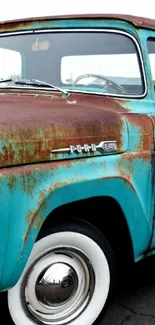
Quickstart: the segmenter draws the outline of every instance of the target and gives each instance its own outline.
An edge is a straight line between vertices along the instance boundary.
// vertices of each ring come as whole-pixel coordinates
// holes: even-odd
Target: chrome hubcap
[[[42,278],[37,280],[36,289],[36,294],[39,301],[46,306],[46,305],[51,306],[56,306],[64,303],[76,292],[78,285],[78,281],[76,273],[73,268],[63,263],[55,263],[46,270],[43,272],[43,276],[40,277]]]
[[[74,319],[78,317],[87,306],[93,294],[95,281],[93,269],[89,260],[82,252],[71,248],[64,247],[62,248],[54,249],[51,251],[47,251],[30,265],[24,277],[21,292],[22,299],[24,307],[31,317],[43,324],[47,324],[56,325],[60,324],[64,325],[70,322]]]

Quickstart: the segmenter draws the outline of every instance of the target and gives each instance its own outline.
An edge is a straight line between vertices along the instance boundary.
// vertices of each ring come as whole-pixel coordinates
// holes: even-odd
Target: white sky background
[[[38,16],[76,13],[120,13],[133,14],[141,16],[146,16],[155,19],[155,0],[101,0],[3,0],[1,4],[0,15],[0,20],[3,21],[9,19],[13,19],[27,17]]]

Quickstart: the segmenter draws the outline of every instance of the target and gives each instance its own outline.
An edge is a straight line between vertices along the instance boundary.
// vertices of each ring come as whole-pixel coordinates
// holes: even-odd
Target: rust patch
[[[117,167],[120,173],[121,178],[125,179],[130,183],[132,183],[132,179],[134,170],[133,164],[133,160],[130,159],[130,155],[126,156],[122,155],[117,164]]]
[[[50,193],[55,190],[59,188],[67,185],[69,183],[65,182],[56,182],[51,188],[50,186],[49,193]]]
[[[33,214],[31,213],[33,212],[29,211],[26,217],[26,219],[28,223],[28,227],[26,232],[24,236],[23,237],[23,247],[28,237],[28,235],[32,226],[33,222],[33,220],[37,217],[38,211],[37,209]]]
[[[29,211],[26,216],[26,219],[28,223],[28,227],[25,234],[23,238],[23,246],[24,246],[27,239],[30,231],[32,227],[37,228],[39,228],[41,225],[45,217],[45,212],[47,207],[46,204],[45,200],[41,201],[41,202],[39,201],[37,205],[40,209],[41,206],[41,215],[39,215],[39,211],[38,209],[36,210],[32,213],[32,211]]]
[[[29,226],[31,223],[32,215],[32,211],[28,211],[27,215],[26,216],[26,220]]]
[[[13,166],[10,168],[4,168],[0,169],[0,177],[10,178],[11,177],[19,178],[27,177],[31,177],[31,175],[37,171],[41,171],[42,175],[43,178],[44,176],[44,172],[48,171],[50,170],[51,172],[55,170],[60,168],[61,166],[64,167],[69,168],[77,162],[76,160],[67,160],[65,161],[49,162],[33,164],[18,166]],[[83,162],[86,160],[84,159],[83,158],[78,160],[78,164],[79,162]]]
[[[33,225],[35,227],[33,228],[39,229],[42,224],[42,219],[35,221]],[[27,235],[28,235],[28,234],[27,233]]]
[[[131,184],[132,184],[132,179],[131,175],[130,175],[124,171],[122,169],[120,172],[120,177],[127,181]]]
[[[120,174],[120,177],[126,180],[130,183],[132,184],[132,180],[134,175],[134,169],[135,171],[134,162],[135,162],[139,159],[146,162],[151,162],[151,152],[145,151],[147,152],[142,151],[144,152],[128,153],[130,152],[122,154],[117,164],[117,167]],[[141,166],[139,170],[139,172],[143,173],[143,164],[141,164]]]
[[[134,157],[134,159],[131,159],[131,155],[129,155],[129,154],[125,156],[123,153],[119,161],[118,162],[118,169],[121,171],[123,169],[127,170],[130,176],[131,175],[132,177],[134,169],[133,166],[132,161],[137,158]]]
[[[61,93],[57,92],[54,91],[54,88],[52,92],[46,90],[36,89],[13,89],[1,88],[0,91],[0,96],[2,96],[2,97],[7,95],[12,96],[17,96],[22,97],[27,96],[25,97],[29,96],[42,97],[42,96],[50,98],[54,98],[55,99],[60,98],[62,97]]]
[[[42,191],[39,196],[39,199],[37,205],[40,208],[33,212],[29,210],[26,216],[26,220],[28,224],[28,227],[25,234],[23,238],[23,245],[24,245],[28,237],[30,231],[32,227],[37,228],[39,228],[41,225],[45,217],[45,212],[47,208],[47,203],[45,200],[45,199],[48,195],[48,194],[61,187],[67,184],[67,182],[60,182],[56,183],[46,191]],[[41,216],[39,215],[39,211],[41,207]]]
[[[34,190],[37,186],[37,181],[34,177],[33,179],[33,182],[31,182],[31,180],[26,179],[28,178],[22,177],[23,185],[23,190],[28,193],[33,197],[34,194]],[[31,178],[31,175],[30,176]]]
[[[46,200],[45,199],[49,194],[53,192],[59,188],[63,188],[62,187],[70,184],[75,183],[76,180],[73,178],[69,181],[71,182],[57,182],[53,185],[50,187],[49,187],[47,191],[45,190],[40,193],[38,202],[37,203],[38,209],[33,212],[30,209],[25,217],[28,225],[28,226],[25,234],[23,238],[23,245],[24,245],[28,237],[30,231],[32,227],[37,228],[39,228],[42,224],[43,221],[45,217],[45,213],[48,207],[47,204],[48,204]],[[86,181],[87,179],[86,177],[81,180]],[[39,211],[41,211],[41,215],[39,215]]]
[[[11,175],[11,176],[8,180],[7,184],[9,188],[11,191],[14,190],[16,183],[16,176],[15,175]]]
[[[47,195],[47,191],[43,191],[41,192],[39,198],[40,196],[40,202],[42,202],[45,198]]]
[[[25,19],[20,19],[18,20],[3,22],[1,20],[0,25],[0,31],[6,32],[13,31],[18,31],[24,29],[28,29],[32,24],[32,18],[31,21],[29,21]]]
[[[139,145],[136,149],[138,151],[143,151],[152,150],[153,148],[153,141],[154,143],[153,136],[154,138],[153,129],[153,125],[152,121],[149,116],[148,116],[145,114],[138,114],[126,113],[128,114],[123,114],[129,122],[135,126],[140,130],[139,135],[140,133],[140,140],[141,138]]]
[[[127,152],[122,154],[121,157],[122,160],[126,160],[133,161],[139,159],[141,159],[146,162],[150,161],[151,157],[151,152],[147,151],[140,151],[142,152],[137,152],[133,153]]]
[[[126,113],[130,111],[129,108],[126,108],[122,105],[130,102],[130,100],[128,99],[118,99],[120,98],[115,99],[111,97],[109,97],[102,95],[93,95],[93,96],[89,94],[76,94],[71,93],[68,100],[77,102],[79,106],[84,105],[88,106],[86,107],[91,107],[95,109],[95,108],[100,109],[104,109],[109,111],[113,111],[119,113]]]

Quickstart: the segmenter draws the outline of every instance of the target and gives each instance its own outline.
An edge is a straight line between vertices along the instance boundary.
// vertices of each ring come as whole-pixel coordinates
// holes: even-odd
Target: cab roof
[[[38,22],[50,20],[56,20],[75,19],[87,19],[85,20],[94,19],[100,19],[117,20],[126,21],[137,27],[153,29],[155,29],[155,19],[154,19],[132,15],[120,14],[75,14],[71,15],[60,15],[54,16],[56,15],[50,16],[35,17],[27,18],[23,18],[12,20],[1,21],[0,23],[0,27],[4,26],[6,24],[18,26],[16,25],[21,24],[26,26],[30,23],[34,21]],[[12,27],[14,26],[9,26]]]

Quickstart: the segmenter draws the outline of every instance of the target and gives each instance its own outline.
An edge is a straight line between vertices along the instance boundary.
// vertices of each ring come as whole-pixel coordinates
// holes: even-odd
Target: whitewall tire
[[[113,286],[115,271],[114,260],[110,246],[100,232],[88,225],[81,226],[75,225],[68,227],[57,227],[54,233],[47,235],[36,242],[33,249],[25,269],[19,281],[8,293],[8,304],[11,316],[16,325],[33,325],[38,324],[63,325],[67,324],[74,325],[91,325],[95,323],[100,315],[103,311],[108,298]]]

